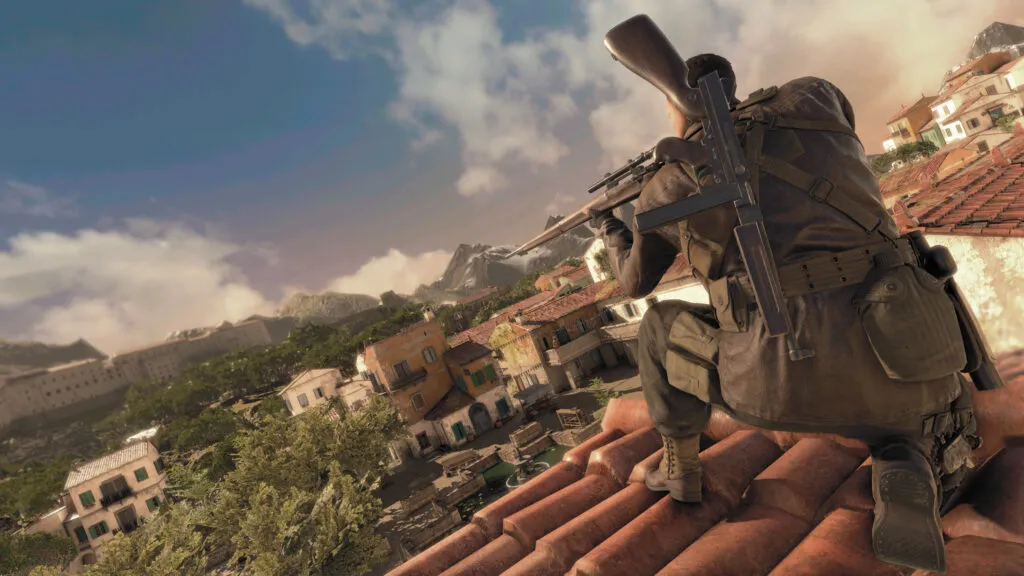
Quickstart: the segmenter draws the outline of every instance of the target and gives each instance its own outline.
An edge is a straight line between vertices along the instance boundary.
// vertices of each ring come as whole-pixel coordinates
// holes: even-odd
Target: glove
[[[591,219],[590,223],[593,228],[601,232],[602,235],[605,234],[608,224],[615,222],[620,223],[611,210],[601,210],[593,208],[587,211]]]

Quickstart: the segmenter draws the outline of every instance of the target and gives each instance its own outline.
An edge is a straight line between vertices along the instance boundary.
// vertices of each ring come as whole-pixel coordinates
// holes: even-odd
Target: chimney
[[[524,319],[524,318],[523,314],[521,310],[517,310],[514,315],[514,322],[521,325],[523,323]]]
[[[436,318],[435,314],[431,308],[426,308],[423,313],[424,320],[428,322],[432,321]]]
[[[999,147],[995,147],[991,149],[990,155],[994,166],[1007,166],[1011,165]]]

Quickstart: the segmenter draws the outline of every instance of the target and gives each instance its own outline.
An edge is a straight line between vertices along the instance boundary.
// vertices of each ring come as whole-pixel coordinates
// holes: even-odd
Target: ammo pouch
[[[965,367],[967,359],[962,334],[953,304],[944,290],[943,283],[914,264],[907,263],[898,251],[889,251],[874,255],[875,267],[865,278],[853,300],[869,341],[879,361],[891,379],[903,381],[928,381],[959,372]]]
[[[711,304],[715,310],[717,319],[721,330],[729,332],[745,332],[750,323],[751,306],[756,309],[756,301],[749,298],[748,291],[740,283],[739,279],[735,276],[725,276],[709,283],[708,291]]]

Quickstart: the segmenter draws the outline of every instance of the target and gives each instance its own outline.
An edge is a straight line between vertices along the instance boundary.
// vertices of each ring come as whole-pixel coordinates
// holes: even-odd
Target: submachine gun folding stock
[[[657,25],[647,15],[637,15],[612,28],[605,37],[605,44],[613,58],[657,88],[690,119],[701,120],[705,137],[698,143],[667,137],[656,146],[657,160],[664,162],[680,162],[708,168],[711,184],[699,186],[698,193],[677,202],[636,214],[637,232],[642,234],[690,217],[698,213],[726,204],[732,204],[737,211],[739,223],[734,233],[767,333],[773,337],[786,336],[789,358],[794,361],[813,356],[814,352],[797,346],[775,263],[765,231],[762,214],[751,189],[749,170],[730,115],[730,103],[722,80],[716,71],[698,79],[698,87],[689,86],[687,66]]]

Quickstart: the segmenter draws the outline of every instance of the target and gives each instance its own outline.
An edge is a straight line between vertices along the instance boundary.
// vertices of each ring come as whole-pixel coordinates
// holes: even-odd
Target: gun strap
[[[870,233],[877,231],[892,242],[898,237],[885,227],[880,216],[852,200],[850,196],[828,179],[810,174],[789,163],[770,156],[762,155],[759,164],[761,170],[806,192],[815,200],[826,204],[848,217]]]

